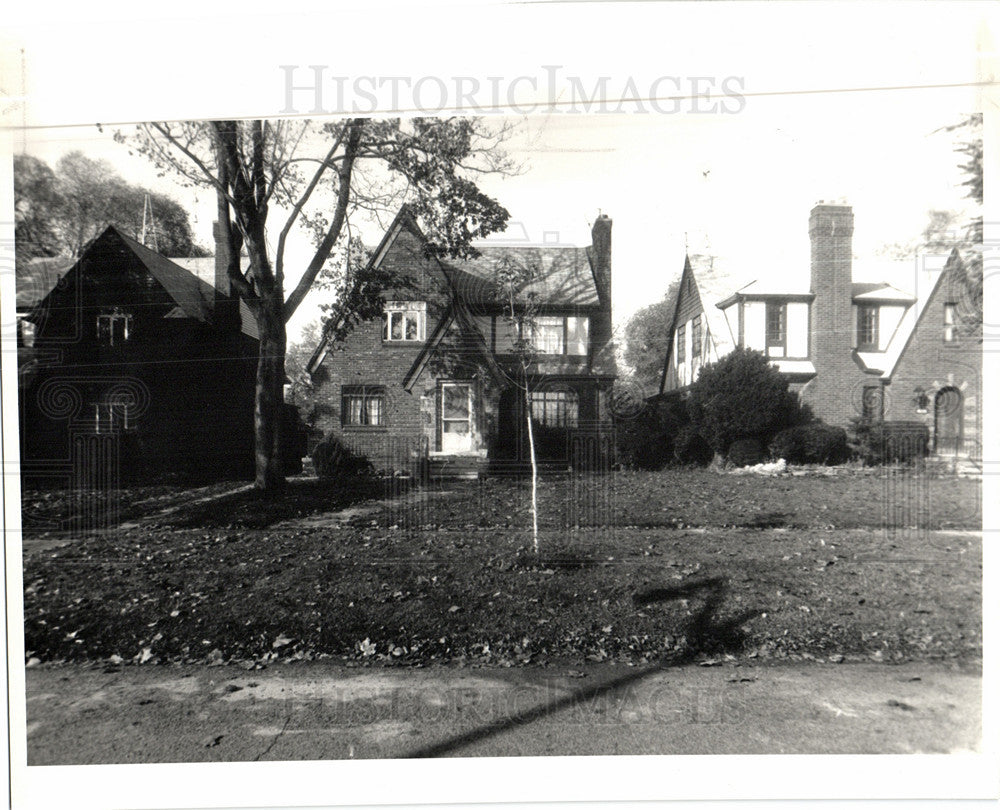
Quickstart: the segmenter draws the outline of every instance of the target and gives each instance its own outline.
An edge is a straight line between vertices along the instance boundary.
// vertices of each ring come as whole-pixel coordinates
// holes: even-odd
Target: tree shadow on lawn
[[[748,610],[724,619],[717,616],[724,603],[726,585],[723,577],[709,577],[681,585],[649,589],[633,595],[633,601],[638,608],[678,599],[701,598],[701,608],[694,614],[683,632],[687,639],[687,644],[683,651],[666,656],[657,663],[576,691],[564,697],[497,720],[446,740],[425,746],[403,755],[403,758],[432,758],[446,755],[504,732],[525,725],[632,685],[660,671],[690,663],[703,653],[739,652],[747,641],[741,626],[760,612],[755,610]]]
[[[303,481],[289,481],[283,491],[271,496],[251,488],[203,503],[192,504],[154,522],[161,525],[181,529],[217,528],[222,529],[264,529],[277,523],[318,513],[342,510],[366,501],[395,498],[407,493],[414,485],[410,479],[394,477],[373,477],[334,479],[311,479]]]

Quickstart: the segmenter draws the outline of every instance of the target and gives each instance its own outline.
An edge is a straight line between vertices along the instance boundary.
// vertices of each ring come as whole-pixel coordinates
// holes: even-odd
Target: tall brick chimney
[[[224,238],[219,221],[214,221],[213,226],[213,234],[215,246],[215,280],[214,284],[216,291],[228,297],[230,290],[230,283],[228,275],[228,241]]]
[[[213,312],[213,320],[218,328],[238,331],[240,327],[240,314],[238,297],[231,294],[231,288],[228,273],[228,258],[229,254],[228,241],[224,236],[220,223],[216,220],[213,224],[213,234],[215,245],[214,264],[215,268]]]
[[[600,214],[593,223],[591,257],[593,270],[598,293],[602,305],[609,313],[611,309],[611,241],[612,220],[606,214]]]
[[[829,423],[844,426],[853,414],[851,400],[859,379],[859,369],[852,356],[854,320],[852,305],[852,243],[854,220],[852,208],[847,204],[820,201],[810,212],[809,229],[811,248],[811,291],[815,296],[811,306],[810,355],[816,369],[816,376],[803,393],[816,415]]]

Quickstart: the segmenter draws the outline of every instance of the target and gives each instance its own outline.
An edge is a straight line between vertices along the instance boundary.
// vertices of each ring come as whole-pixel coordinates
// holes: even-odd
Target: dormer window
[[[97,338],[103,344],[109,346],[121,345],[129,339],[132,315],[116,309],[109,311],[103,312],[97,316]]]
[[[857,337],[857,343],[859,351],[878,351],[879,342],[878,325],[878,307],[870,304],[863,304],[858,306]]]
[[[426,302],[387,302],[385,308],[383,340],[387,342],[419,342],[425,340],[426,322]]]

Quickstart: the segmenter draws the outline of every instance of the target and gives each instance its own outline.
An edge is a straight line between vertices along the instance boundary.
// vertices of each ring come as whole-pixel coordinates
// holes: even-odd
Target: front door
[[[441,450],[445,453],[463,453],[472,451],[472,388],[471,384],[455,383],[443,383],[442,387],[441,406],[441,429],[442,433]]]
[[[956,387],[942,388],[936,395],[934,404],[935,430],[935,451],[940,454],[956,454],[959,450],[962,434],[962,394]]]

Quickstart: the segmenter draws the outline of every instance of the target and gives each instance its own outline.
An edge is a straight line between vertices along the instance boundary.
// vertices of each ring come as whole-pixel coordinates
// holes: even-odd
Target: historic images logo
[[[379,112],[504,114],[527,115],[536,113],[591,114],[621,113],[642,114],[737,114],[745,108],[745,81],[743,76],[692,76],[662,75],[649,78],[600,76],[588,77],[562,73],[562,65],[542,65],[537,75],[497,76],[359,76],[333,75],[328,65],[279,65],[283,98],[282,115],[371,114]]]

